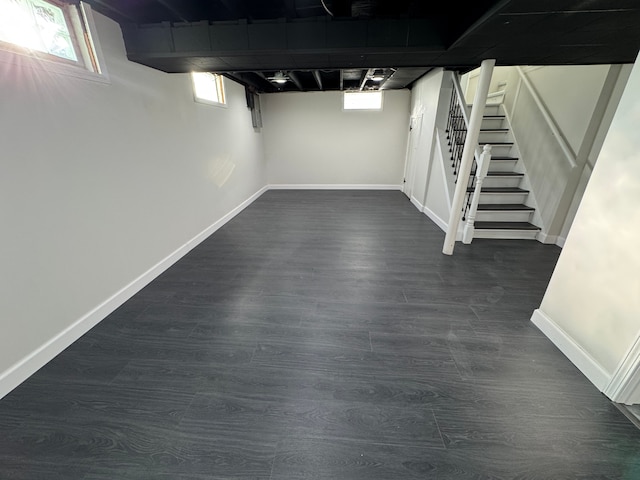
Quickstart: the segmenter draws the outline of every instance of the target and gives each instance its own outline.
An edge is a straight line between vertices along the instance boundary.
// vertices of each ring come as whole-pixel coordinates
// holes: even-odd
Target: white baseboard
[[[403,185],[386,184],[270,184],[266,189],[273,190],[396,190],[403,191]]]
[[[611,379],[611,375],[561,328],[540,309],[536,309],[532,315],[531,320],[556,346],[602,393],[610,383]]]
[[[447,222],[440,217],[428,207],[424,206],[422,210],[424,214],[438,226],[442,231],[446,233],[448,226]],[[464,223],[465,222],[461,221],[456,235],[456,242],[462,241],[464,232]]]
[[[421,212],[424,212],[424,208],[426,208],[412,195],[410,198],[410,202]]]
[[[432,220],[435,224],[445,232],[447,231],[448,226],[447,222],[440,218],[437,214],[427,207],[423,207],[423,211],[428,218]]]
[[[5,371],[0,374],[0,399],[6,395],[87,332],[181,258],[238,214],[264,193],[269,187],[263,187],[239,205],[145,272],[62,331]]]
[[[605,389],[603,393],[609,397],[612,401],[629,405],[634,404],[640,404],[640,337],[638,337],[616,369],[611,378],[610,382]]]
[[[544,244],[554,244],[562,248],[563,248],[566,240],[565,238],[560,236],[554,235],[549,235],[540,231],[536,234],[536,240]]]

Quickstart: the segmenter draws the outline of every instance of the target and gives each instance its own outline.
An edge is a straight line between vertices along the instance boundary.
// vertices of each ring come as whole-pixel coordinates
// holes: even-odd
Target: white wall
[[[640,336],[640,251],[638,244],[640,217],[640,136],[637,129],[640,124],[640,63],[636,62],[585,192],[563,250],[539,310],[534,315],[534,320],[600,389],[604,389],[625,360],[627,354]]]
[[[408,128],[410,94],[408,90],[384,91],[383,111],[342,111],[342,92],[281,93],[261,95],[261,100],[269,184],[358,185],[389,185],[398,186],[402,185]]]
[[[432,160],[432,155],[435,139],[435,128],[443,81],[445,75],[443,70],[439,68],[428,73],[415,84],[411,92],[411,116],[416,118],[422,115],[421,132],[415,132],[420,137],[413,159],[414,163],[411,190],[411,194],[420,204],[425,205],[427,194],[427,186]]]
[[[610,65],[575,65],[573,66],[550,66],[527,69],[528,77],[540,96],[574,152],[578,152],[585,135]]]
[[[189,75],[170,75],[127,61],[118,24],[95,13],[98,34],[110,76],[110,85],[34,69],[23,56],[0,64],[0,129],[2,133],[0,189],[0,223],[2,227],[0,264],[0,397],[19,381],[70,342],[80,329],[68,335],[28,366],[20,363],[185,243],[232,211],[266,184],[262,134],[254,132],[242,87],[227,80],[228,109],[194,103]]]
[[[454,179],[448,158],[443,157],[443,149],[448,156],[445,131],[449,104],[452,91],[451,73],[439,68],[433,70],[416,82],[411,91],[411,117],[421,119],[420,132],[412,132],[418,139],[415,150],[408,158],[407,170],[412,174],[407,176],[410,183],[407,190],[412,202],[442,229],[446,229],[451,206],[453,192],[449,190],[449,184],[453,185]]]

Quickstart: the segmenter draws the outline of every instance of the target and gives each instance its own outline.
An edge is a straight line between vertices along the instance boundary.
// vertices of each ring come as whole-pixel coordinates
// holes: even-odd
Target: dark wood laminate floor
[[[182,479],[327,480],[640,478],[640,433],[528,320],[540,302],[560,249],[535,242],[477,240],[470,246],[458,245],[453,258],[440,254],[444,235],[399,192],[270,191],[0,402],[0,479]]]

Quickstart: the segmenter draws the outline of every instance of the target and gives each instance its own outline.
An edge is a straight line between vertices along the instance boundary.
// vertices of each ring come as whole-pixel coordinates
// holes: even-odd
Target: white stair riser
[[[512,145],[500,145],[492,144],[491,155],[494,156],[509,156],[511,155]],[[484,144],[481,142],[479,142],[480,148],[482,148]],[[489,143],[491,142],[486,142]]]
[[[532,211],[484,211],[478,210],[476,214],[476,221],[510,222],[530,222]]]
[[[510,140],[507,132],[480,132],[479,137],[478,143],[481,145],[488,143],[497,142],[506,142]]]
[[[481,193],[480,198],[480,203],[487,204],[523,204],[528,194],[512,193]]]
[[[534,230],[486,230],[476,229],[474,233],[474,238],[495,239],[520,239],[535,240],[537,235],[538,231]]]
[[[494,177],[486,176],[483,182],[483,187],[519,187],[522,177]]]
[[[495,129],[508,128],[504,119],[498,118],[483,118],[483,120],[481,126],[482,129]]]
[[[486,105],[485,108],[483,115],[499,115],[501,114],[500,105]]]
[[[516,164],[518,160],[494,160],[490,162],[489,170],[493,172],[513,172]]]

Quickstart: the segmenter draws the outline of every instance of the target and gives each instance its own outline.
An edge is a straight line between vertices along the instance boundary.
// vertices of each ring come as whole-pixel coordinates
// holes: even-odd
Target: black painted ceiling
[[[119,22],[122,26],[128,55],[131,60],[167,72],[209,71],[223,73],[260,92],[307,90],[404,88],[435,66],[464,71],[477,67],[483,59],[495,58],[498,65],[547,65],[633,63],[640,48],[640,0],[477,0],[468,3],[400,0],[87,0],[95,9]],[[270,81],[280,71],[288,81],[281,86]]]

